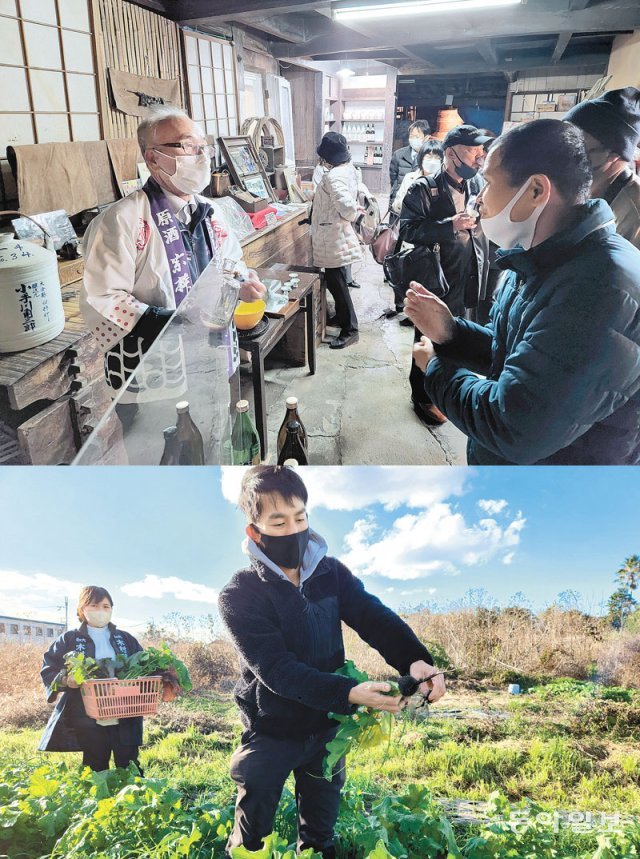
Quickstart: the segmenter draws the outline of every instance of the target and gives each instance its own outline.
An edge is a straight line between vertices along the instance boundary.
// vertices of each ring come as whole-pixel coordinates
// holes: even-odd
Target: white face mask
[[[520,222],[515,222],[510,219],[511,212],[518,200],[522,197],[529,186],[530,179],[527,180],[510,201],[499,213],[491,217],[485,217],[481,219],[482,230],[489,240],[495,243],[498,247],[506,249],[513,248],[520,244],[527,251],[532,245],[538,220],[547,204],[536,207],[528,218]]]
[[[425,175],[431,175],[438,171],[441,167],[441,163],[440,159],[431,157],[425,157],[422,162],[422,170]]]
[[[198,193],[206,187],[211,179],[211,161],[205,154],[197,155],[187,155],[174,157],[154,150],[160,157],[158,165],[159,169],[175,187],[184,193],[189,195]],[[175,164],[175,173],[170,173],[160,166],[163,158],[167,159],[164,163],[169,167],[171,163]]]
[[[410,147],[415,151],[418,151],[421,147],[424,141],[424,138],[420,138],[410,137],[409,142]]]
[[[112,610],[84,609],[84,615],[87,622],[90,626],[99,628],[106,627],[110,621],[112,616]]]

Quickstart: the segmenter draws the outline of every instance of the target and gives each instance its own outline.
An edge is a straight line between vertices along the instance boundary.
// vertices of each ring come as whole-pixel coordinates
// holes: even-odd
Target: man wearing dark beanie
[[[598,98],[580,103],[566,113],[565,120],[579,127],[583,132],[588,153],[591,161],[594,178],[590,198],[603,198],[611,206],[617,222],[617,232],[640,249],[640,179],[630,167],[636,147],[640,140],[640,90],[634,87],[627,87],[622,89],[608,91]]]

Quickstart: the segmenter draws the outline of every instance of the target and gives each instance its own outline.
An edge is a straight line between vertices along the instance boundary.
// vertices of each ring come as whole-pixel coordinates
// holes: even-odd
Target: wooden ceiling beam
[[[429,66],[421,66],[415,63],[403,65],[399,70],[399,74],[403,76],[426,75],[472,74],[487,73],[486,65],[481,60],[476,61],[441,63]],[[584,66],[598,68],[605,70],[608,62],[608,55],[600,53],[571,57],[566,57],[553,66],[554,73],[558,74],[560,70],[565,69],[569,70],[576,66]],[[491,72],[511,74],[527,69],[536,68],[536,69],[551,68],[548,55],[542,56],[530,57],[519,60],[515,56],[513,62],[502,62]]]
[[[262,18],[301,12],[316,12],[321,5],[330,8],[330,0],[294,0],[288,3],[281,0],[233,0],[229,2],[225,0],[180,0],[179,7],[177,14],[180,23],[195,25],[199,23],[220,20],[236,20],[240,15],[246,19],[251,15]]]
[[[558,36],[554,50],[551,59],[551,64],[556,64],[560,62],[565,51],[571,40],[573,33],[571,32],[561,32]]]
[[[497,66],[499,62],[495,47],[490,39],[484,39],[477,42],[475,46],[478,52],[488,65],[492,67]]]
[[[273,55],[278,59],[290,59],[298,57],[311,57],[317,54],[336,54],[360,50],[367,50],[391,47],[388,42],[380,44],[366,36],[354,32],[340,25],[334,25],[330,31],[302,43],[294,44],[277,43],[273,42],[269,45]]]

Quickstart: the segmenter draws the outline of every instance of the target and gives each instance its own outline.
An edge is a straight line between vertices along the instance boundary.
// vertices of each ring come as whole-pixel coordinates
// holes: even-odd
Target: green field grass
[[[371,828],[372,808],[383,799],[405,793],[409,785],[425,786],[435,802],[429,813],[436,820],[444,808],[453,825],[458,848],[468,859],[558,857],[625,859],[640,855],[640,830],[629,840],[605,846],[603,830],[578,833],[576,819],[555,831],[548,825],[527,836],[533,845],[515,843],[516,833],[495,832],[485,823],[468,821],[472,813],[482,822],[488,813],[485,804],[497,790],[512,806],[527,800],[550,812],[640,815],[640,691],[599,689],[589,682],[555,681],[516,697],[497,691],[471,691],[455,686],[439,706],[409,712],[398,719],[389,744],[350,755],[344,806],[338,830],[340,856],[364,859],[368,838],[375,839],[382,830]],[[165,856],[222,857],[235,790],[228,773],[229,757],[239,738],[241,727],[231,697],[220,695],[190,696],[167,708],[159,719],[147,721],[141,761],[148,784],[162,787],[193,819],[178,821],[168,831],[185,838],[182,848],[167,840],[167,853],[148,844],[133,846],[121,838],[93,847],[94,852],[53,853],[54,836],[33,847],[21,845],[7,813],[0,810],[0,849],[14,859],[36,859],[41,856]],[[40,732],[35,729],[0,733],[0,799],[10,804],[16,797],[16,784],[42,765],[79,767],[80,755],[45,755],[35,751]],[[286,794],[275,825],[286,840],[294,839],[294,809],[290,794]],[[187,845],[189,827],[202,818],[201,808],[214,817],[207,834]],[[141,799],[137,833],[160,831]],[[122,825],[132,825],[111,795],[110,815],[122,814]],[[446,857],[447,853],[435,845],[425,856]],[[389,856],[400,855],[392,836],[388,837]],[[151,792],[148,805],[168,803]],[[147,782],[141,781],[130,796],[138,796]],[[17,769],[13,776],[2,777],[1,769]],[[419,858],[405,844],[405,856]],[[94,808],[85,796],[86,814]],[[55,791],[45,805],[55,803]]]

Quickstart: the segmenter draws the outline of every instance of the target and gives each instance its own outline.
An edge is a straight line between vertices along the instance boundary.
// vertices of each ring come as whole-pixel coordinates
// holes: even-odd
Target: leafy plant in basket
[[[116,676],[121,679],[133,679],[147,676],[169,674],[175,677],[180,688],[185,692],[192,690],[192,683],[186,665],[176,657],[164,642],[159,649],[152,647],[134,654],[126,658],[125,665],[121,668],[116,670]]]
[[[165,690],[162,700],[172,700],[176,697],[178,688],[185,692],[192,690],[192,683],[186,665],[176,657],[167,645],[163,643],[159,648],[152,647],[129,656],[118,654],[115,659],[106,659],[96,660],[81,653],[72,652],[65,655],[65,669],[67,676],[80,686],[88,680],[115,678],[120,679],[133,679],[161,675],[165,682]],[[59,690],[63,686],[56,680],[53,685],[54,690]]]

